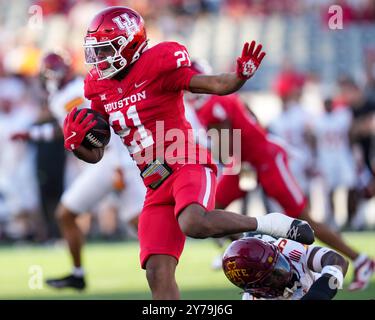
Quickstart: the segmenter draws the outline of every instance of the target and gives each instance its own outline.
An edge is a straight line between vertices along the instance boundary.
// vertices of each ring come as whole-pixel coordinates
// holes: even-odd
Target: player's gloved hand
[[[67,150],[72,151],[80,146],[87,132],[96,125],[97,121],[96,120],[92,121],[94,117],[94,114],[87,115],[87,109],[80,110],[74,120],[74,116],[77,112],[77,108],[75,108],[69,112],[64,121],[63,131],[64,137],[64,146]]]
[[[21,132],[16,132],[11,135],[10,138],[13,141],[18,141],[25,142],[30,140],[31,139],[30,134],[28,131],[19,131]]]
[[[244,80],[250,79],[254,74],[258,68],[266,53],[262,51],[262,45],[260,44],[255,48],[256,43],[252,40],[251,44],[247,43],[244,45],[241,57],[238,57],[237,62],[237,70],[236,70],[238,77]]]

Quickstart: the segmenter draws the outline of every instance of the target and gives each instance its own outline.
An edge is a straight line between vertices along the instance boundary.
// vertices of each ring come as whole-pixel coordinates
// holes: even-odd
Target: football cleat
[[[363,256],[362,257],[362,262],[358,264],[354,268],[354,277],[348,288],[349,291],[354,291],[365,290],[368,286],[373,275],[375,271],[375,261],[367,257]]]
[[[285,238],[290,239],[303,244],[312,244],[314,241],[314,232],[311,227],[307,222],[300,220],[291,218],[283,214],[279,213],[271,213],[264,216],[258,217],[257,222],[258,226],[256,231],[260,233],[264,233],[271,236],[279,238]]]
[[[314,232],[310,225],[305,221],[294,219],[286,235],[286,238],[305,244],[309,245],[313,243],[315,239],[314,238]]]
[[[46,280],[46,284],[50,286],[51,287],[59,289],[66,288],[73,288],[77,290],[84,290],[86,286],[85,280],[84,277],[78,277],[71,274],[65,277],[53,279],[50,279]]]

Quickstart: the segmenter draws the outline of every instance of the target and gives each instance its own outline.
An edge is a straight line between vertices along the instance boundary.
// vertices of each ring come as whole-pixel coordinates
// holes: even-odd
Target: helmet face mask
[[[88,29],[84,46],[86,64],[94,66],[98,72],[99,80],[104,79],[111,78],[126,67],[128,67],[138,59],[147,46],[146,32],[144,26],[143,18],[135,11],[126,7],[110,7],[98,13],[93,19]]]
[[[99,74],[101,79],[111,78],[112,77],[127,66],[127,60],[121,56],[121,52],[128,43],[124,37],[121,36],[109,41],[96,42],[96,38],[86,38],[84,47],[85,53],[85,60],[86,64],[94,66]]]
[[[251,284],[244,290],[250,293],[254,296],[258,298],[274,298],[282,296],[292,277],[293,269],[290,263],[284,255],[280,251],[276,246],[278,252],[277,256],[276,261],[270,272],[261,280],[253,284]]]

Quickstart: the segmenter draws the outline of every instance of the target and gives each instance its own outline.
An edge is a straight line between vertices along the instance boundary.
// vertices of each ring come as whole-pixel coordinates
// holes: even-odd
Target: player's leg
[[[348,219],[347,224],[348,228],[350,228],[355,217],[358,211],[359,206],[362,199],[361,200],[361,195],[358,188],[352,187],[354,188],[349,189],[348,192],[347,204],[348,212]]]
[[[59,227],[62,235],[68,246],[69,252],[72,259],[73,267],[72,272],[66,276],[55,278],[50,278],[45,281],[50,286],[56,288],[64,288],[69,287],[81,290],[85,288],[86,286],[81,259],[81,252],[84,241],[84,236],[76,221],[78,215],[66,207],[60,202],[57,208],[56,215]]]
[[[327,201],[327,214],[325,224],[327,224],[332,230],[339,231],[340,228],[339,227],[336,221],[335,216],[335,204],[334,199],[336,190],[332,189],[331,189],[326,193]]]
[[[245,197],[246,192],[241,190],[239,186],[240,182],[240,175],[222,175],[218,181],[217,186],[215,197],[215,209],[224,209],[235,200]]]
[[[81,289],[85,288],[84,270],[82,266],[82,259],[81,255],[84,242],[84,237],[77,223],[77,217],[81,214],[87,212],[109,193],[112,188],[112,182],[111,175],[112,171],[111,166],[104,166],[105,160],[102,165],[87,167],[64,193],[58,206],[56,213],[57,220],[63,237],[67,243],[72,260],[73,266],[72,272],[68,275],[60,278],[53,278],[46,281],[47,284],[53,287],[58,288],[72,287],[77,289]]]
[[[176,300],[180,299],[179,289],[175,277],[175,273],[178,261],[173,256],[167,255],[151,255],[147,261],[146,266],[146,275],[148,283],[152,293],[152,298],[155,300]]]
[[[256,231],[279,237],[284,237],[308,244],[313,242],[313,233],[309,225],[298,220],[289,218],[286,220],[284,215],[276,213],[257,218],[245,216],[230,212],[221,210],[213,210],[214,206],[215,187],[216,181],[215,176],[209,168],[198,165],[186,165],[176,173],[173,188],[174,196],[176,203],[175,209],[179,224],[181,229],[185,235],[195,238],[222,237],[227,235],[241,233],[251,231]]]
[[[216,191],[215,196],[215,209],[225,210],[230,204],[236,200],[240,199],[244,199],[247,195],[247,191],[241,190],[240,185],[240,175],[224,175],[220,177],[218,182]],[[232,241],[239,239],[241,235],[240,233],[238,234],[229,235],[225,237]],[[246,216],[246,209],[242,208],[241,214]]]
[[[77,224],[76,220],[80,211],[76,211],[76,213],[63,204],[64,201],[59,203],[56,213],[57,220],[64,239],[66,240],[72,259],[73,266],[76,268],[80,268],[82,264],[81,257],[81,249],[83,245],[84,241],[84,237],[81,230]],[[69,206],[69,200],[65,202],[67,202]]]
[[[331,159],[324,159],[320,161],[320,168],[323,178],[323,191],[325,195],[326,207],[326,214],[325,223],[333,230],[338,231],[340,226],[336,223],[335,214],[335,206],[334,199],[336,191],[340,185],[341,175],[343,174],[340,169],[340,163],[333,164]]]
[[[359,253],[348,245],[344,240],[339,233],[334,231],[326,224],[315,221],[305,209],[298,218],[300,218],[307,221],[311,226],[314,229],[316,238],[330,246],[336,250],[344,254],[353,261],[359,256]]]
[[[146,200],[145,206],[139,218],[139,238],[141,251],[140,253],[141,267],[146,270],[146,275],[149,286],[151,290],[153,299],[159,300],[164,299],[179,299],[179,292],[175,277],[175,272],[178,260],[183,250],[185,238],[179,227],[174,214],[174,205],[154,205],[149,203],[154,202],[173,202],[173,198],[164,191],[168,189],[168,185],[162,185],[159,190],[149,192],[155,194],[155,199]]]
[[[240,175],[222,175],[219,180],[217,186],[216,195],[215,208],[223,210],[229,206],[232,202],[238,199],[245,198],[246,192],[240,189]],[[220,254],[214,258],[211,265],[212,269],[217,270],[221,270],[222,266],[222,257],[224,248],[227,241],[232,241],[236,240],[240,238],[241,234],[231,235],[221,238],[214,238],[215,242],[220,250]]]

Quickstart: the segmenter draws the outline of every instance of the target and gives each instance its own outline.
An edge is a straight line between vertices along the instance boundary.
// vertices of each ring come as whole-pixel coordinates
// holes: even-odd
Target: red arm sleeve
[[[165,75],[165,79],[162,83],[162,89],[169,91],[173,91],[188,90],[191,79],[197,72],[193,70],[188,67],[182,67],[180,68],[175,70]]]

